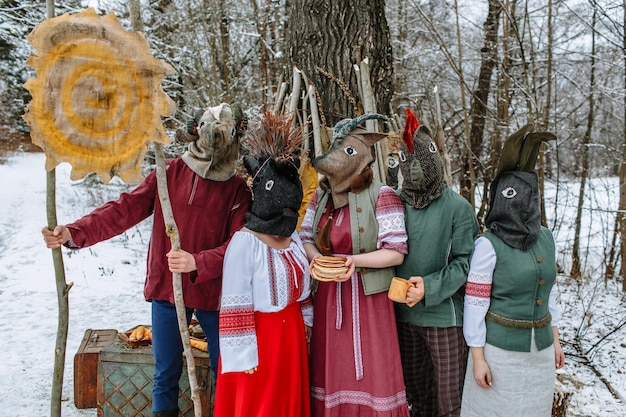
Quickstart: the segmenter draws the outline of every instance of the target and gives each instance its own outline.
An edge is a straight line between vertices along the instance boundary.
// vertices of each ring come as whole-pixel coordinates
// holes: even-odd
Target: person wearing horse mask
[[[313,160],[313,167],[324,177],[309,204],[300,231],[313,273],[317,261],[324,255],[345,259],[339,269],[345,271],[331,281],[314,281],[314,321],[311,347],[312,415],[316,417],[372,415],[408,417],[408,413],[392,301],[387,298],[387,291],[394,274],[394,266],[401,264],[407,251],[403,205],[393,189],[373,179],[372,165],[375,160],[374,144],[388,135],[367,130],[358,125],[369,119],[385,120],[383,115],[369,114],[353,119],[344,119],[334,127],[333,140],[327,152]]]
[[[312,306],[310,296],[310,280],[307,257],[297,231],[298,212],[302,202],[303,190],[298,171],[300,162],[298,148],[303,139],[302,128],[295,125],[291,116],[266,112],[250,131],[247,141],[249,152],[243,159],[245,168],[250,176],[253,195],[253,206],[246,216],[245,227],[235,233],[227,249],[224,262],[223,289],[220,316],[220,382],[216,389],[214,417],[310,417],[310,400],[307,343],[312,323]]]

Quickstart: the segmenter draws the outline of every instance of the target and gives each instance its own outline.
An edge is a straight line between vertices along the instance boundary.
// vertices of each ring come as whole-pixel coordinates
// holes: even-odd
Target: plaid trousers
[[[462,327],[453,327],[445,328],[417,326],[411,323],[399,322],[398,327],[398,332],[401,355],[408,402],[411,408],[411,417],[460,417],[461,401],[467,362],[468,350],[463,334]]]

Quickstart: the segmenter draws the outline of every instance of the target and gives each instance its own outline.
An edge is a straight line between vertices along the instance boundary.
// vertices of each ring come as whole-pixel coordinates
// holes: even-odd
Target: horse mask
[[[335,125],[333,132],[333,140],[327,152],[313,160],[312,164],[316,171],[325,177],[323,183],[327,182],[332,196],[332,200],[335,208],[339,208],[348,204],[348,192],[359,192],[367,188],[373,180],[373,173],[371,167],[376,157],[374,149],[375,143],[389,135],[384,133],[372,132],[358,126],[363,121],[372,119],[387,120],[385,116],[378,114],[366,114],[353,119],[343,119]]]

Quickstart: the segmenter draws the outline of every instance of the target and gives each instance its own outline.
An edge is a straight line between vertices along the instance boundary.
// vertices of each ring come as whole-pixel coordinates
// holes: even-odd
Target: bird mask
[[[404,202],[417,209],[425,208],[433,201],[440,197],[445,187],[443,164],[441,158],[430,131],[426,126],[420,125],[415,115],[407,107],[407,116],[402,136],[403,140],[398,151],[398,158],[403,179],[400,193],[400,197]]]

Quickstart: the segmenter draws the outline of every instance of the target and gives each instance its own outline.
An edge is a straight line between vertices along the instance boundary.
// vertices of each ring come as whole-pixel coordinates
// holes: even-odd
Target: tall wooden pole
[[[195,417],[202,417],[202,407],[197,380],[196,373],[195,361],[191,347],[185,306],[183,297],[182,278],[180,273],[173,273],[172,283],[179,330],[183,347],[183,351],[187,366],[188,376]],[[181,249],[177,226],[174,218],[168,191],[165,158],[163,148],[160,143],[154,143],[156,163],[157,164],[156,171],[158,193],[162,208],[167,234],[170,238],[172,250],[177,251]],[[134,31],[143,31],[143,22],[141,17],[139,0],[129,0],[129,4],[131,23]]]
[[[63,260],[61,248],[51,249],[55,274],[58,308],[58,317],[57,334],[55,346],[53,376],[51,393],[50,412],[51,417],[61,417],[61,400],[64,374],[69,318],[69,291],[74,283],[67,284],[66,280]],[[57,225],[56,198],[56,169],[47,170],[47,177],[46,206],[48,229],[53,230]],[[55,14],[54,0],[46,0],[46,14],[47,18],[53,18]]]

